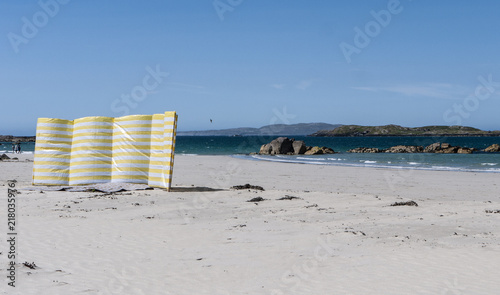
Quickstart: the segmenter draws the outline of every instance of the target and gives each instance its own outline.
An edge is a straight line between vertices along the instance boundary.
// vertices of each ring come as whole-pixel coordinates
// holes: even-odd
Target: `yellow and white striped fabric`
[[[34,161],[33,180],[33,184],[58,185],[67,185],[69,182],[70,158],[73,133],[73,121],[57,119],[39,118],[37,124]]]
[[[116,118],[104,117],[88,117],[77,119],[73,121],[42,118],[38,119],[33,178],[33,185],[82,185],[111,182],[140,183],[170,189],[172,178],[177,120],[177,114],[173,112],[165,112],[164,114],[146,115],[134,115]]]
[[[113,164],[112,177],[115,182],[136,183],[148,183],[150,158],[150,146],[153,135],[151,131],[153,115],[133,115],[115,119],[115,123],[113,127]]]
[[[172,177],[174,157],[175,143],[176,136],[177,116],[175,112],[167,112],[164,116],[160,115],[153,115],[151,138],[151,150],[149,170],[149,185],[154,186],[164,187],[171,183]]]
[[[73,129],[73,137],[72,141],[69,185],[81,185],[95,183],[105,183],[111,181],[112,142],[113,130],[113,118],[107,117],[86,117],[74,120]]]

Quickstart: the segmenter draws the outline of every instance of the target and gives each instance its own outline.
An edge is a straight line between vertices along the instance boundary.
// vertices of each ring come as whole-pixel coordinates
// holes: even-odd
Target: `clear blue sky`
[[[427,0],[328,1],[254,0],[70,1],[66,0],[16,1],[0,0],[0,93],[1,101],[0,134],[34,135],[37,117],[51,117],[69,119],[98,115],[115,117],[125,114],[150,114],[173,110],[179,113],[179,131],[242,127],[258,127],[272,123],[318,122],[371,125],[394,124],[409,126],[462,124],[489,130],[500,129],[500,37],[499,1]]]

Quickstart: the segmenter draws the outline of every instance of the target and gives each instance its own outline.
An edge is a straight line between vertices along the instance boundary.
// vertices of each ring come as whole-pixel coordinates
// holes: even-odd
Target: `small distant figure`
[[[12,145],[13,153],[17,153],[20,154],[21,152],[21,147],[20,142],[12,142]]]
[[[212,119],[210,119],[210,123],[212,123]]]

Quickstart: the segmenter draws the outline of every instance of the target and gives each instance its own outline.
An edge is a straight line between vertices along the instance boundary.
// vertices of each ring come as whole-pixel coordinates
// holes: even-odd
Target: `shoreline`
[[[277,163],[285,163],[311,165],[319,165],[343,167],[370,168],[396,170],[413,170],[432,171],[455,172],[486,173],[500,173],[500,165],[497,163],[480,163],[485,168],[481,169],[475,169],[462,167],[444,166],[415,166],[420,163],[414,162],[408,165],[388,163],[380,163],[374,158],[359,160],[358,161],[362,163],[348,162],[343,163],[338,161],[326,161],[322,158],[308,156],[296,155],[288,156],[290,155],[232,155],[232,157],[249,160],[262,161]],[[320,156],[333,157],[337,157],[347,154],[337,153],[336,154],[326,155],[322,155]],[[361,156],[368,157],[375,154],[366,153]],[[493,166],[497,167],[497,164],[499,168],[493,168]],[[308,159],[304,157],[312,157]],[[260,156],[262,158],[256,158]],[[347,155],[352,155],[348,153]]]
[[[220,159],[220,161],[227,161],[227,159],[233,159],[243,161],[262,163],[302,166],[333,167],[330,169],[367,169],[373,171],[385,171],[384,174],[390,173],[400,176],[395,176],[395,178],[408,177],[406,176],[418,172],[426,172],[430,173],[434,172],[443,173],[476,174],[487,175],[500,173],[500,171],[476,170],[460,170],[440,169],[420,167],[404,166],[393,166],[395,167],[368,164],[334,163],[330,163],[326,164],[322,162],[291,162],[288,160],[278,161],[280,160],[270,160],[263,158],[259,159],[252,156],[261,156],[259,155],[244,154],[222,155],[211,155],[189,154],[176,154],[174,161],[174,176],[173,180],[175,181],[176,169],[175,163],[179,159],[194,157]],[[5,163],[23,162],[32,167],[34,156],[34,152],[24,152],[20,154],[13,154],[12,152],[4,153],[12,158],[16,157],[20,160],[6,160]],[[264,157],[275,157],[278,159],[284,157],[281,155],[278,156],[274,155]],[[339,154],[326,155],[329,156],[334,156]],[[315,156],[305,156],[308,157],[315,158]],[[368,156],[373,154],[364,154]],[[295,156],[289,156],[293,158]]]
[[[495,188],[500,190],[500,180],[496,173],[471,172],[467,171],[450,171],[388,168],[305,164],[246,159],[225,155],[175,155],[172,187],[182,187],[186,186],[207,187],[218,189],[227,189],[231,186],[254,182],[257,185],[266,184],[274,189],[285,190],[332,191],[355,193],[367,193],[368,187],[376,187],[378,191],[389,194],[402,190],[410,197],[418,197],[422,192],[433,193],[441,185],[446,185],[450,191],[457,195],[464,195],[463,185],[474,186],[476,193]],[[19,182],[25,186],[31,186],[31,182],[33,162],[33,154],[15,154],[19,157],[19,161],[8,161],[0,162],[5,168],[0,173],[0,177],[5,180],[19,178]],[[194,169],[198,166],[206,166],[211,168],[207,171]],[[269,173],[272,173],[273,181],[270,181]]]
[[[467,183],[474,183],[479,192],[481,187],[490,187],[494,184],[500,185],[497,173],[485,173],[454,171],[379,168],[375,167],[358,167],[304,164],[300,165],[284,162],[280,163],[276,162],[240,159],[230,156],[207,156],[203,155],[191,156],[175,155],[173,185],[190,185],[188,180],[184,176],[189,173],[185,170],[186,163],[192,162],[187,158],[192,157],[201,162],[217,167],[211,174],[189,171],[190,181],[195,182],[195,186],[207,186],[220,188],[224,186],[217,186],[217,174],[227,175],[231,183],[241,184],[253,181],[257,185],[270,182],[269,177],[266,173],[262,175],[261,171],[280,171],[272,183],[274,188],[282,190],[308,190],[312,191],[333,189],[337,191],[366,193],[368,187],[372,186],[386,193],[392,193],[399,190],[405,190],[413,196],[417,197],[420,193],[416,191],[427,186],[436,187],[443,183],[442,179],[447,178],[446,185],[457,189],[452,189],[456,193],[462,195],[460,187]],[[357,178],[361,178],[359,186],[355,186]],[[334,185],[328,186],[333,181]],[[287,181],[293,177],[293,181]]]

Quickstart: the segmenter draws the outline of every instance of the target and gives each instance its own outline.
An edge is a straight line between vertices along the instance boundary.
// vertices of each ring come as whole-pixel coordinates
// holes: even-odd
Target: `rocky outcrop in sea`
[[[359,148],[357,148],[351,149],[346,152],[350,153],[380,153],[384,151],[384,150],[377,148],[357,147]]]
[[[443,143],[437,142],[427,146],[398,145],[385,149],[365,147],[360,147],[348,150],[347,153],[423,153],[458,154],[471,154],[480,150],[479,149],[457,146],[453,146],[448,143]],[[327,147],[311,146],[306,146],[305,142],[301,140],[297,140],[286,137],[279,137],[267,144],[262,145],[258,154],[263,155],[309,155],[332,154],[337,153],[332,149]],[[500,144],[493,144],[480,152],[500,152]]]
[[[262,145],[260,149],[259,154],[264,155],[311,155],[328,154],[332,154],[336,152],[332,149],[327,147],[322,147],[314,146],[316,147],[306,146],[304,141],[299,140],[291,139],[287,137],[279,137],[267,144]]]
[[[452,153],[467,154],[471,154],[478,149],[456,146],[452,146],[448,143],[434,143],[424,148],[423,146],[413,146],[399,145],[391,147],[387,149],[370,148],[362,147],[349,150],[346,152],[353,153],[415,153],[443,153],[448,154]],[[492,151],[494,148],[492,145]]]
[[[484,152],[500,152],[500,145],[498,144],[494,144],[490,146],[485,149],[484,148]]]
[[[412,146],[400,145],[396,145],[398,146],[389,147],[391,148],[385,150],[384,152],[389,153],[419,153],[423,152],[423,147],[421,146]]]

